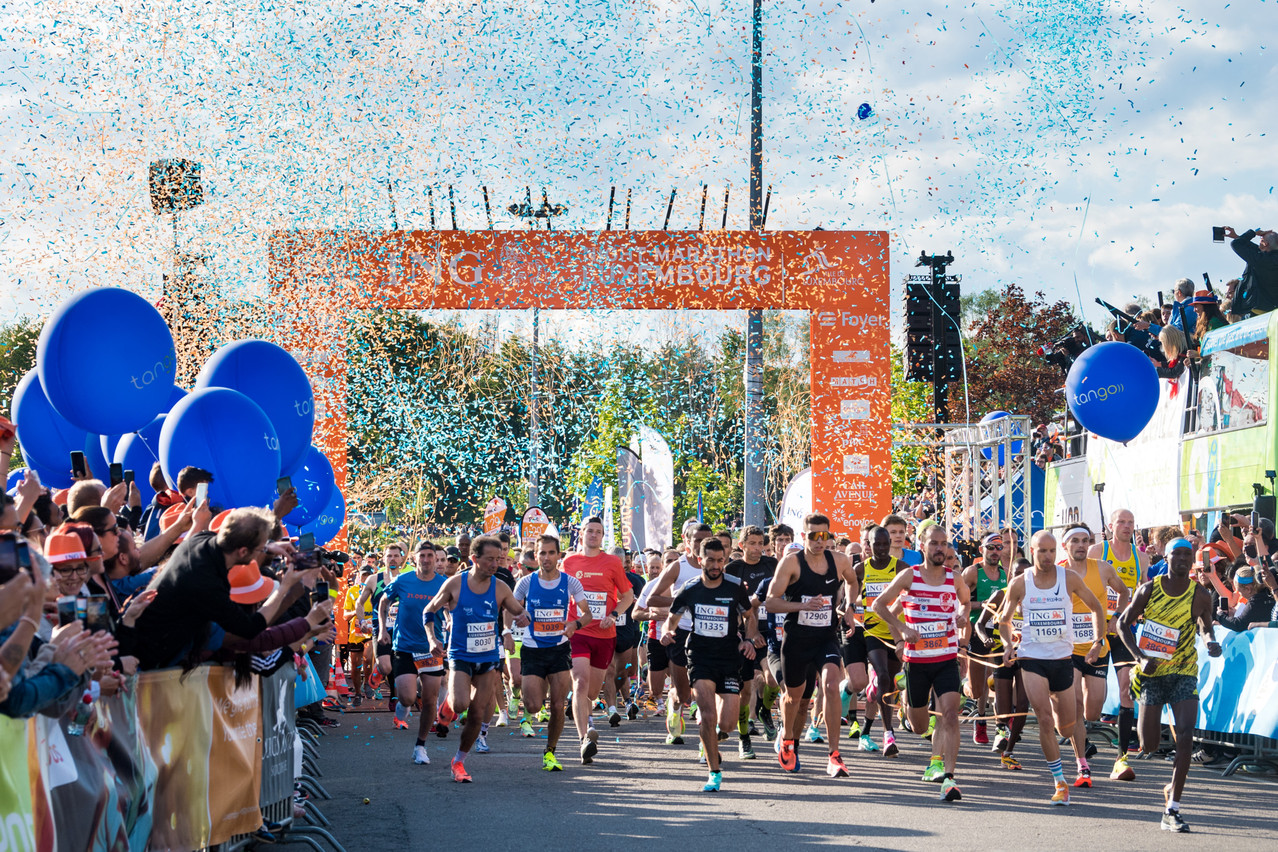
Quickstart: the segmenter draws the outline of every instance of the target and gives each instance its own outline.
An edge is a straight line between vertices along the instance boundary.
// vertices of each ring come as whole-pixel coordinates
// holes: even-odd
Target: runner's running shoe
[[[838,752],[838,750],[829,754],[826,772],[831,778],[850,777],[847,769]]]
[[[1070,804],[1070,790],[1068,786],[1064,781],[1055,783],[1055,791],[1051,799],[1051,804],[1059,806],[1066,806]]]
[[[792,740],[786,740],[781,745],[778,755],[778,760],[779,764],[784,771],[792,773],[798,772],[799,768],[799,761],[797,751],[797,743]]]
[[[899,752],[893,731],[885,731],[883,738],[883,756],[886,758],[892,758],[897,757]]]
[[[708,780],[703,787],[703,792],[719,792],[721,787],[722,775],[721,771],[709,772]]]
[[[429,765],[430,761],[427,750],[424,746],[415,746],[413,752],[413,763],[419,765]]]
[[[1083,768],[1078,771],[1078,774],[1073,785],[1076,788],[1083,788],[1081,787],[1091,788],[1092,784],[1090,770],[1089,768]]]
[[[543,755],[543,769],[546,771],[563,771],[563,766],[559,763],[552,751],[546,751]]]
[[[1176,832],[1180,833],[1189,831],[1189,827],[1181,818],[1178,810],[1176,811],[1168,811],[1162,816],[1160,826],[1162,830]]]
[[[609,715],[608,719],[611,727],[619,727],[622,716],[615,706],[608,708]]]
[[[518,716],[518,713],[520,698],[512,692],[508,699],[507,708],[507,714],[509,718],[514,718]]]
[[[974,723],[973,743],[983,745],[989,744],[989,739],[987,729],[987,723],[982,721]]]
[[[806,732],[804,740],[806,742],[816,744],[825,742],[818,727],[814,723],[809,726]]]
[[[739,745],[739,757],[742,759],[755,759],[756,755],[753,749],[749,735],[740,738]]]
[[[764,709],[760,719],[764,727],[764,735],[766,739],[771,740],[777,739],[778,734],[774,719],[771,712],[766,709]]]
[[[499,710],[496,723],[496,727],[505,727],[509,725],[509,718],[506,710],[504,707]]]
[[[478,753],[485,754],[491,751],[486,739],[486,735],[481,733],[477,738],[473,749]]]
[[[699,743],[698,754],[698,763],[701,765],[707,765],[707,760],[704,745]]]
[[[922,738],[929,740],[931,739],[935,731],[937,716],[929,716],[928,726],[926,732],[922,734]]]
[[[872,753],[880,751],[879,747],[874,741],[872,737],[868,735],[859,736],[859,746],[862,751]]]
[[[848,715],[851,702],[853,696],[848,691],[849,681],[845,679],[840,685],[840,691],[841,713],[842,717],[846,719]]]
[[[472,782],[472,778],[467,772],[463,764],[455,759],[450,762],[450,767],[454,783],[468,783]]]
[[[592,727],[587,730],[586,738],[582,741],[580,751],[581,761],[582,765],[590,765],[593,761],[593,757],[597,754],[598,750],[597,741],[599,733]]]
[[[1003,768],[1008,770],[1017,771],[1021,770],[1022,766],[1017,758],[1016,758],[1010,754],[1005,753],[1000,756],[1000,763]]]
[[[439,705],[437,718],[440,724],[447,726],[457,719],[457,714],[453,711],[448,702],[446,700]]]
[[[953,778],[943,778],[940,799],[944,801],[957,801],[961,799],[961,791]]]
[[[668,734],[665,741],[665,745],[683,745],[685,740],[680,736],[676,736],[672,734]]]
[[[1008,728],[1000,725],[996,730],[996,735],[993,744],[993,750],[1000,752],[1005,751],[1010,741],[1010,732]]]
[[[536,734],[532,726],[528,720],[525,719],[520,722],[520,733],[525,738],[534,738]]]
[[[922,776],[922,781],[935,782],[939,782],[943,779],[945,772],[943,764],[940,758],[933,758]]]
[[[633,701],[628,704],[627,711],[627,718],[632,721],[636,720],[639,715],[639,705]]]
[[[849,739],[859,739],[861,735],[861,727],[858,721],[854,721],[849,725],[848,734]]]
[[[1110,775],[1110,780],[1116,780],[1129,781],[1134,780],[1136,776],[1134,771],[1130,766],[1126,755],[1120,755],[1115,762]]]

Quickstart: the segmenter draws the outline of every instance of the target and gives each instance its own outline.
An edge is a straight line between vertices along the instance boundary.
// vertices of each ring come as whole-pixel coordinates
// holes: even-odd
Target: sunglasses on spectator
[[[808,533],[807,538],[812,541],[828,541],[834,539],[834,534],[829,531],[814,531]]]
[[[61,568],[53,567],[52,573],[59,576],[68,577],[76,575],[80,575],[87,576],[89,570],[87,566],[81,566],[70,568]]]

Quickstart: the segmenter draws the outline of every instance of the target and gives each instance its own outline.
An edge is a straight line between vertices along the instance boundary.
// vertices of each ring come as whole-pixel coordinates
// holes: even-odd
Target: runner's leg
[[[718,724],[716,700],[716,688],[714,680],[700,679],[692,685],[695,698],[699,709],[698,720],[700,741],[705,752],[708,769],[712,772],[720,772],[720,756],[718,746]]]
[[[551,752],[555,750],[565,725],[565,712],[566,698],[571,685],[571,674],[565,671],[552,674],[549,678],[549,695],[551,712],[547,730],[547,747]]]

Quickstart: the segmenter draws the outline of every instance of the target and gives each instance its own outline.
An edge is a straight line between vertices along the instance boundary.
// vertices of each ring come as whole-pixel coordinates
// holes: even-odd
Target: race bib
[[[1145,619],[1141,624],[1137,636],[1139,649],[1146,655],[1154,659],[1169,660],[1173,658],[1179,642],[1180,630]]]
[[[768,617],[768,612],[765,606],[761,602],[758,608],[757,616],[759,621],[766,621]]]
[[[512,625],[511,632],[513,641],[517,643],[522,643],[527,636],[527,628],[516,625]]]
[[[472,622],[467,625],[468,633],[466,640],[466,653],[487,653],[496,650],[496,633],[494,620],[486,622]]]
[[[621,613],[617,615],[615,621],[615,625],[619,627],[624,626],[628,623],[628,613]]]
[[[1112,617],[1117,613],[1119,598],[1119,594],[1113,588],[1107,587],[1107,616]]]
[[[393,631],[397,622],[398,609],[399,607],[397,602],[388,608],[386,629],[389,631]]]
[[[864,607],[867,609],[871,608],[878,596],[880,596],[889,584],[884,582],[865,583],[864,600]]]
[[[566,610],[559,608],[539,608],[532,611],[532,619],[531,630],[534,638],[553,638],[562,636],[566,626]]]
[[[412,656],[415,670],[419,672],[426,671],[432,671],[442,669],[444,660],[442,655],[414,653]]]
[[[832,623],[831,599],[825,596],[802,596],[800,601],[805,603],[814,599],[820,601],[823,605],[822,609],[813,611],[799,610],[797,621],[799,625],[813,627],[829,627]]]
[[[1066,632],[1066,611],[1059,609],[1054,610],[1030,610],[1028,623],[1018,628],[1014,618],[1012,627],[1021,631],[1023,636],[1030,642],[1050,642],[1062,638]]]
[[[911,625],[919,635],[919,640],[914,647],[919,651],[942,650],[946,645],[948,633],[948,621],[922,621]]]
[[[721,638],[728,636],[728,624],[729,608],[725,606],[706,604],[695,604],[694,609],[694,634],[714,638]]]
[[[1072,625],[1075,644],[1091,644],[1097,639],[1092,618],[1090,609],[1087,613],[1072,613]]]
[[[588,605],[594,620],[601,621],[607,616],[607,593],[586,591],[584,593],[588,601]]]

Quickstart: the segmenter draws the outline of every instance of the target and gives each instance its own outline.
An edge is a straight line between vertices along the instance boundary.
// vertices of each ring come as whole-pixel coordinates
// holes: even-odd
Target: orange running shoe
[[[850,777],[847,769],[838,751],[830,752],[826,771],[829,776],[833,778]]]
[[[778,755],[778,762],[783,770],[789,772],[794,773],[799,770],[799,762],[795,740],[785,740]]]
[[[461,783],[471,783],[472,779],[465,769],[464,765],[455,759],[450,762],[450,766],[454,782]]]

